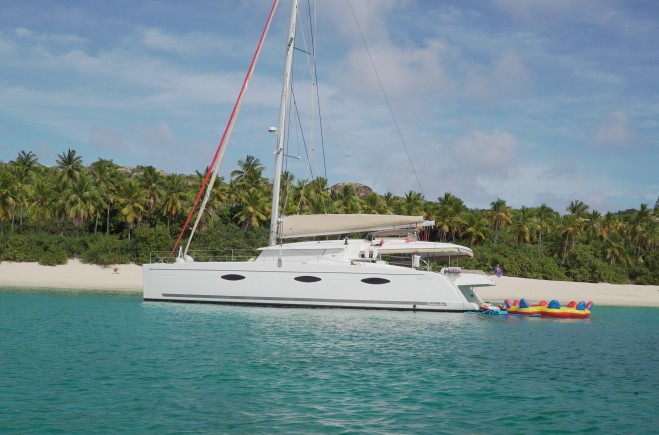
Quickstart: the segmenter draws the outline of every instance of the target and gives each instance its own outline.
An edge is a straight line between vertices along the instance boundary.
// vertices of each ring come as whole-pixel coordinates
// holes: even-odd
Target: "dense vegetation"
[[[640,209],[602,215],[579,200],[572,201],[563,215],[544,204],[535,208],[512,209],[505,200],[496,199],[487,210],[469,209],[460,198],[448,193],[430,202],[419,193],[411,191],[400,198],[389,193],[359,192],[352,183],[330,188],[326,179],[298,180],[286,172],[282,181],[285,213],[362,213],[423,215],[437,224],[427,235],[432,240],[456,242],[474,247],[475,257],[462,266],[487,270],[499,262],[508,275],[536,278],[599,282],[659,284],[659,199],[653,208],[641,203]],[[204,175],[198,172],[193,175],[164,174],[153,167],[121,168],[110,160],[100,159],[86,167],[73,149],[58,155],[55,167],[44,167],[32,152],[21,151],[15,160],[0,165],[0,260],[35,261],[50,265],[65,263],[69,257],[79,257],[90,263],[105,264],[149,261],[150,252],[171,250],[195,199]],[[258,159],[248,155],[230,175],[229,182],[221,179],[216,182],[200,227],[191,249],[245,249],[267,244],[271,188],[263,173],[265,168]]]

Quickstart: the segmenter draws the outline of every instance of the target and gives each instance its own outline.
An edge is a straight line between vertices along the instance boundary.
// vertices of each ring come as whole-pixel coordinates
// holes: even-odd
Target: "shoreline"
[[[640,285],[596,283],[584,283],[564,281],[547,281],[503,276],[499,278],[492,276],[497,286],[475,288],[482,300],[500,304],[505,299],[511,300],[525,298],[532,304],[544,300],[558,299],[562,305],[572,301],[592,301],[595,306],[620,306],[659,307],[659,286],[655,285],[644,286]],[[43,266],[36,263],[0,262],[0,287],[41,288],[106,291],[122,291],[141,294],[143,285],[142,276],[142,267],[134,264],[103,266],[85,264],[77,259],[70,259],[67,264],[55,266]]]

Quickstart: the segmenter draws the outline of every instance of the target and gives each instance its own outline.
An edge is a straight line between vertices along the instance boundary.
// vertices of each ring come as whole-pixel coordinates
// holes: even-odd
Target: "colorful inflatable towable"
[[[545,309],[547,305],[547,301],[542,301],[536,305],[530,305],[523,297],[520,301],[516,300],[512,305],[509,300],[505,300],[505,305],[509,314],[517,315],[530,316],[541,316]]]
[[[542,315],[543,317],[564,318],[588,318],[591,313],[590,309],[594,303],[590,302],[586,303],[582,301],[577,305],[575,301],[570,301],[566,307],[561,307],[560,303],[556,300],[552,300],[548,305],[545,311]]]
[[[562,318],[588,318],[591,314],[590,309],[594,303],[590,302],[581,302],[577,305],[575,301],[569,302],[567,306],[561,307],[560,303],[555,299],[550,302],[542,301],[536,305],[530,305],[525,299],[515,300],[513,304],[506,298],[504,304],[509,314],[514,315],[539,317]]]

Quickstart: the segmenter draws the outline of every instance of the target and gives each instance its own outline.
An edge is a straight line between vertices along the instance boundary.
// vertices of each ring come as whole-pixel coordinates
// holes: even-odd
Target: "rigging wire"
[[[372,66],[381,90],[387,105],[395,126],[395,128],[402,143],[406,153],[411,167],[422,195],[424,195],[420,180],[411,158],[408,148],[401,131],[389,100],[381,80],[374,61],[367,43],[354,11],[351,1],[347,0],[349,6],[365,48]]]
[[[321,110],[319,85],[317,73],[316,57],[317,53],[316,47],[317,39],[316,32],[317,26],[314,25],[317,19],[317,3],[314,1],[314,18],[313,23],[311,17],[312,13],[311,10],[310,1],[307,0],[307,7],[308,11],[312,56],[312,66],[311,70],[312,78],[312,87],[315,86],[316,103],[318,110],[318,119],[321,141],[321,147],[323,160],[324,174],[325,179],[327,179],[327,167],[324,143],[323,127]]]
[[[171,258],[182,238],[184,233],[188,226],[200,200],[203,192],[207,185],[210,176],[212,182],[208,186],[207,192],[202,205],[202,211],[213,187],[214,181],[226,148],[225,143],[230,135],[236,117],[247,89],[248,84],[261,51],[263,43],[267,34],[279,0],[274,0],[265,25],[253,56],[242,86],[226,126],[211,163],[207,171],[192,208],[169,256]],[[202,213],[200,212],[188,241],[186,248],[186,253],[193,235]]]

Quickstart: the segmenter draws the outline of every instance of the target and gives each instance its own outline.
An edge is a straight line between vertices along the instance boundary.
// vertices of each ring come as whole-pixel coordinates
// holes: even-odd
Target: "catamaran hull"
[[[144,299],[148,301],[172,301],[269,306],[347,308],[462,312],[478,309],[483,302],[474,291],[474,287],[493,284],[488,278],[481,275],[462,274],[458,277],[394,266],[357,265],[343,266],[292,263],[279,266],[273,263],[191,262],[171,264],[147,264],[143,265],[144,287]]]

